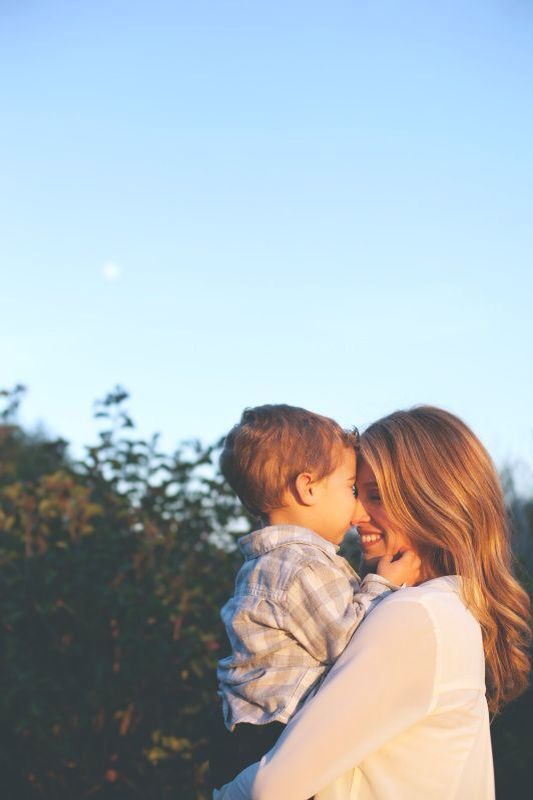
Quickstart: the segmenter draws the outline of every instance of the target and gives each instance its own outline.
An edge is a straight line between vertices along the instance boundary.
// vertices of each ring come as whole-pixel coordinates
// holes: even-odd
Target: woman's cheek
[[[408,542],[403,534],[391,531],[385,534],[386,548],[387,553],[391,554],[395,554],[399,552],[402,552],[410,547]]]
[[[386,547],[387,553],[391,554],[395,554],[401,549],[401,545],[400,538],[395,532],[390,532],[385,535]]]

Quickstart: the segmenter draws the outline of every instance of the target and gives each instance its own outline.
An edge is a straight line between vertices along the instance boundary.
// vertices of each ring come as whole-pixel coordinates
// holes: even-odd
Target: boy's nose
[[[351,519],[352,526],[356,526],[360,524],[365,523],[370,521],[370,517],[366,511],[361,501],[357,497],[353,515]]]

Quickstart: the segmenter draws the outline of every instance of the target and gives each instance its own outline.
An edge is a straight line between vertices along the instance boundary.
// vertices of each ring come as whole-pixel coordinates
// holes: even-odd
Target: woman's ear
[[[314,477],[310,472],[299,473],[294,482],[294,494],[298,502],[306,506],[311,506],[315,504],[317,499],[316,484]]]

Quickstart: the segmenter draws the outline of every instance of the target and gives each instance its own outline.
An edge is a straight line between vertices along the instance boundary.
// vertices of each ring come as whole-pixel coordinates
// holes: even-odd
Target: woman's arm
[[[385,599],[366,619],[332,669],[315,697],[309,700],[290,723],[276,745],[261,761],[245,770],[225,788],[220,797],[227,800],[306,800],[407,728],[428,714],[434,702],[434,688],[437,670],[437,644],[433,622],[427,608],[406,593]]]

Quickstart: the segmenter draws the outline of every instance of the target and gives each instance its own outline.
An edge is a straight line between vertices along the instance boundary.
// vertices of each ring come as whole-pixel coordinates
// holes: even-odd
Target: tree
[[[243,521],[244,513],[215,470],[217,447],[202,447],[197,441],[184,444],[170,457],[158,451],[157,436],[148,441],[136,438],[125,405],[128,395],[118,388],[97,406],[105,427],[81,464],[67,460],[64,448],[25,434],[13,424],[5,431],[1,444],[3,471],[0,492],[0,559],[2,586],[5,691],[0,700],[6,747],[2,749],[2,775],[8,775],[13,797],[71,798],[202,797],[205,769],[205,722],[215,699],[215,667],[224,639],[217,612],[231,591],[237,557],[224,532]],[[47,443],[53,456],[42,469],[35,466]]]

